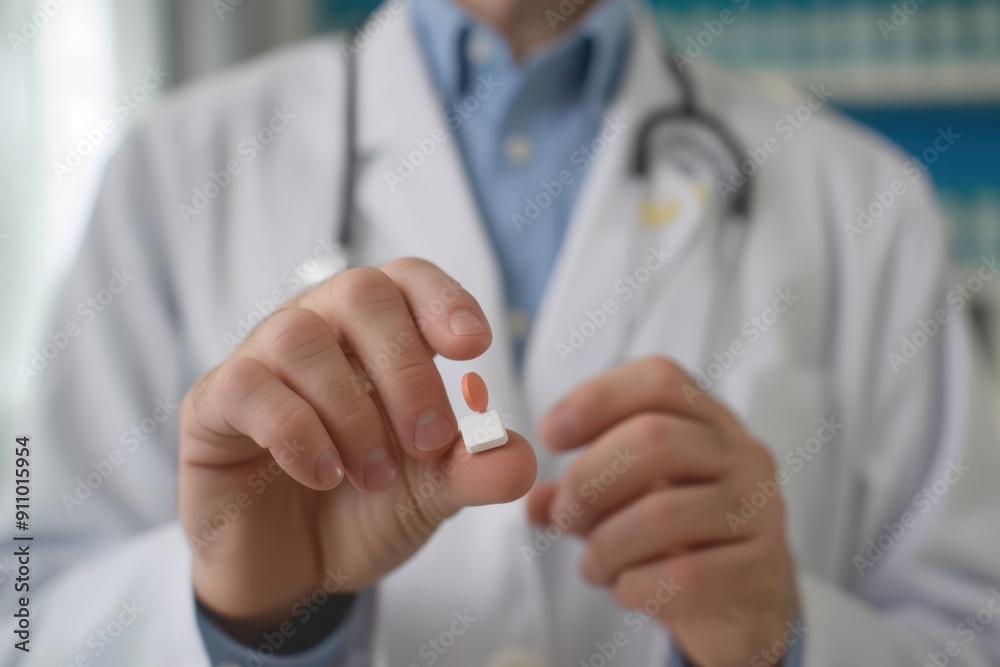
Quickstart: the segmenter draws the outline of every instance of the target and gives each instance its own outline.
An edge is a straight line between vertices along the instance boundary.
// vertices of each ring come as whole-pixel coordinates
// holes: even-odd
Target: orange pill
[[[466,402],[470,409],[478,413],[487,411],[489,397],[487,388],[483,379],[476,372],[471,372],[464,375],[462,381],[462,391]]]

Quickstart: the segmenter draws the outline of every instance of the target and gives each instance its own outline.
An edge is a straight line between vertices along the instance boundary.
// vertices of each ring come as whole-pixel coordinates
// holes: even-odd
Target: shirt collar
[[[586,70],[583,74],[581,103],[599,108],[614,96],[620,78],[631,37],[631,19],[626,0],[602,0],[571,30],[534,53],[521,66],[527,76],[542,64],[575,47],[587,59]],[[412,19],[435,85],[446,99],[454,99],[469,93],[464,89],[470,64],[468,44],[473,31],[503,51],[505,57],[510,61],[510,55],[502,38],[488,26],[478,22],[463,9],[449,0],[414,0]],[[588,48],[578,48],[583,42]]]

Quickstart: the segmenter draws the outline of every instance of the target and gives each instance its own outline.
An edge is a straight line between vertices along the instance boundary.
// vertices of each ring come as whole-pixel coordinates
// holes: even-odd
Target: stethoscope
[[[647,183],[652,180],[654,157],[653,145],[657,134],[667,126],[689,123],[713,136],[733,165],[739,165],[742,155],[742,146],[724,122],[700,108],[691,78],[668,53],[662,59],[680,91],[681,102],[676,105],[651,112],[640,124],[629,168],[633,181]],[[750,219],[751,199],[751,176],[747,176],[738,183],[729,183],[732,191],[726,199],[719,215],[721,221],[717,243],[717,258],[725,275],[712,290],[714,294],[709,312],[709,332],[716,334],[722,329],[722,319],[735,290],[723,288],[731,285],[742,254],[743,244]],[[358,66],[355,57],[347,55],[345,68],[344,165],[342,175],[340,205],[337,214],[337,242],[345,257],[349,257],[354,235],[356,188],[359,168],[358,147]],[[620,357],[628,355],[625,342],[629,341],[639,314],[637,305],[635,314],[628,318]],[[715,150],[716,175],[722,174],[724,169]],[[701,357],[707,359],[712,350],[711,342],[707,342]],[[350,266],[349,260],[341,265]]]

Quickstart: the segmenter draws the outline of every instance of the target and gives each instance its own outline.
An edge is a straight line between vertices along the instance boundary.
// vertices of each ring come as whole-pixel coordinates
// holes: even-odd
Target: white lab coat
[[[773,81],[697,62],[692,69],[704,108],[723,119],[749,149],[775,136],[780,148],[755,175],[752,217],[725,311],[716,321],[710,312],[723,261],[717,245],[691,231],[716,219],[640,232],[636,187],[626,168],[640,120],[650,110],[677,102],[678,92],[661,61],[659,38],[639,19],[640,36],[619,97],[607,114],[628,127],[591,166],[529,343],[523,380],[515,374],[498,264],[481,224],[453,140],[447,140],[393,192],[384,176],[438,128],[447,128],[404,13],[395,14],[360,53],[360,174],[354,263],[377,265],[399,256],[427,257],[464,284],[479,299],[494,328],[493,347],[474,363],[439,363],[446,388],[458,390],[461,373],[474,368],[485,377],[510,426],[533,438],[539,418],[564,392],[626,358],[665,354],[694,372],[739,341],[746,350],[710,387],[773,452],[787,474],[788,538],[796,559],[806,632],[806,666],[919,665],[954,640],[966,667],[1000,664],[1000,622],[986,625],[967,642],[962,619],[985,607],[1000,579],[998,452],[983,361],[963,314],[939,330],[911,361],[894,370],[886,356],[943,307],[951,284],[942,221],[925,183],[907,182],[907,192],[852,244],[843,228],[901,173],[902,155],[830,111],[819,112],[786,140],[775,124],[805,100],[805,94]],[[262,59],[180,93],[132,133],[109,164],[89,234],[52,322],[81,321],[84,330],[31,384],[39,389],[32,418],[36,576],[66,568],[41,599],[33,590],[32,665],[69,664],[81,653],[102,666],[207,666],[197,630],[189,580],[190,553],[176,521],[176,409],[189,385],[228,354],[240,323],[301,289],[295,270],[332,240],[343,158],[343,71],[337,45],[325,39]],[[448,629],[457,611],[477,620],[435,663],[443,666],[585,665],[618,630],[628,638],[610,665],[664,667],[670,635],[655,622],[643,623],[578,577],[579,540],[563,537],[529,563],[522,547],[542,546],[521,502],[462,511],[378,588],[376,661],[396,667],[431,664],[425,643]],[[644,262],[643,247],[663,245],[674,253],[675,268],[653,272],[641,300],[627,305],[614,285]],[[243,171],[188,223],[180,209],[233,159]],[[608,298],[630,312],[611,316],[564,362],[557,350]],[[115,269],[135,277],[92,322],[85,322],[76,305],[106,287]],[[116,450],[121,465],[70,514],[64,498]],[[917,520],[860,574],[856,560],[909,510]],[[255,158],[240,142],[270,124],[277,108],[295,116]],[[918,504],[914,495],[942,478],[956,461],[970,469],[935,502]],[[144,609],[111,644],[93,636],[123,612],[123,602]],[[763,332],[752,323],[789,288],[798,299]],[[553,457],[538,445],[541,478],[556,477],[572,457]],[[818,447],[808,462],[794,454],[794,447]],[[823,420],[841,425],[831,440]]]

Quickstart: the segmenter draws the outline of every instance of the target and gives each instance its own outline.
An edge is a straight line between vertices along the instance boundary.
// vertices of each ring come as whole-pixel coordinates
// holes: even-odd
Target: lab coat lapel
[[[642,121],[651,111],[676,104],[681,97],[676,85],[664,68],[659,37],[640,13],[633,21],[637,35],[619,96],[607,113],[604,128],[624,128],[621,134],[607,141],[607,149],[591,164],[529,341],[525,370],[527,401],[537,419],[555,400],[590,377],[613,365],[623,348],[627,310],[635,308],[637,302],[625,297],[628,289],[621,281],[624,275],[633,272],[664,243],[672,253],[671,264],[683,258],[686,246],[698,229],[698,224],[683,223],[660,234],[638,234],[639,204],[647,184],[630,176],[630,162]],[[660,271],[647,288],[659,289]],[[681,267],[670,267],[662,273],[674,273]]]
[[[519,415],[523,411],[514,402],[517,395],[506,309],[500,272],[491,242],[485,232],[464,169],[456,142],[423,62],[421,52],[409,24],[409,8],[394,17],[387,27],[359,55],[359,153],[362,166],[358,187],[358,203],[364,262],[376,265],[399,256],[417,256],[435,263],[477,297],[491,324],[495,340],[489,351],[475,362],[475,369],[486,378],[494,398],[491,407],[499,406],[507,414]],[[460,407],[460,372],[470,370],[468,363],[457,365],[441,359],[439,366],[455,405]]]

